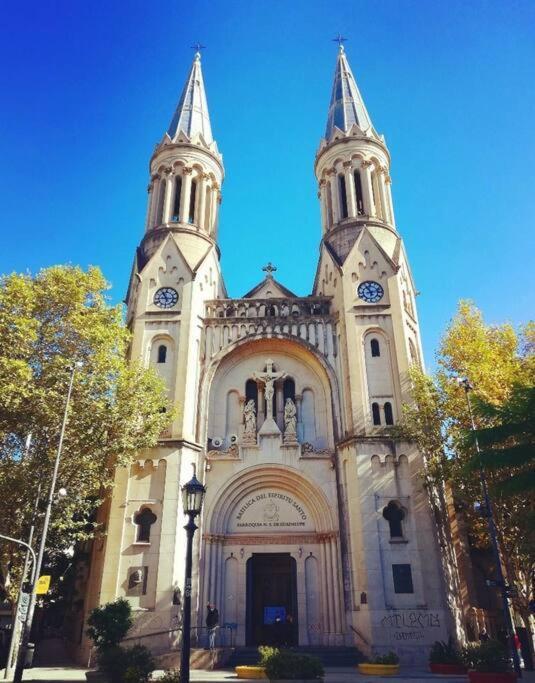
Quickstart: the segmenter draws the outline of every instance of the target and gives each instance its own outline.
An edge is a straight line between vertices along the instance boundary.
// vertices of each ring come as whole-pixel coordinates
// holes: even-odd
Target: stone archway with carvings
[[[266,464],[248,468],[231,478],[218,492],[218,496],[206,511],[203,521],[203,585],[202,592],[204,603],[214,601],[222,607],[222,619],[226,620],[225,603],[231,604],[232,615],[238,624],[238,644],[245,631],[245,566],[248,558],[255,554],[268,552],[289,553],[297,562],[297,573],[302,586],[300,597],[299,618],[300,644],[320,643],[331,644],[337,642],[333,634],[343,634],[343,617],[340,550],[336,502],[301,471],[287,466]],[[227,601],[227,586],[232,586],[233,598]],[[309,566],[313,563],[317,571],[311,572]],[[234,576],[228,576],[231,568]]]

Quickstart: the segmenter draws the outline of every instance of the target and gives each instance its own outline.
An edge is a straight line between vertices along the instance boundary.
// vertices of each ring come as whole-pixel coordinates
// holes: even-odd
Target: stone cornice
[[[160,154],[161,156],[166,152],[172,150],[177,150],[184,148],[204,153],[213,159],[219,167],[223,179],[225,175],[225,171],[220,156],[208,149],[192,143],[180,142],[182,143],[170,143],[166,145],[158,145],[151,157],[149,161],[149,173],[151,173],[152,164]]]
[[[334,140],[317,152],[314,164],[314,172],[316,173],[320,161],[324,154],[337,145],[346,145],[355,142],[363,142],[379,148],[386,154],[389,164],[391,160],[389,151],[384,142],[373,138],[369,138],[365,136],[346,136]]]
[[[326,532],[307,532],[300,534],[292,534],[280,533],[276,535],[262,534],[249,535],[233,534],[203,534],[203,539],[209,543],[220,543],[224,545],[242,546],[251,545],[300,545],[322,543],[328,542],[339,537],[339,531],[334,530]]]

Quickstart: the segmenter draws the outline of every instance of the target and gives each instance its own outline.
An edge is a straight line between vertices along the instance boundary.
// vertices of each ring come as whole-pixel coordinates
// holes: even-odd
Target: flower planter
[[[515,683],[517,679],[516,673],[512,672],[487,672],[469,671],[468,675],[470,683]]]
[[[385,664],[360,663],[358,666],[359,673],[367,675],[385,676],[398,674],[400,669],[399,664],[391,664],[393,665]]]
[[[431,672],[435,674],[450,675],[463,675],[467,673],[466,667],[461,664],[434,663],[430,663],[429,666]]]
[[[264,668],[259,666],[249,666],[244,665],[240,666],[236,666],[235,671],[239,679],[262,679],[266,680],[267,678]]]

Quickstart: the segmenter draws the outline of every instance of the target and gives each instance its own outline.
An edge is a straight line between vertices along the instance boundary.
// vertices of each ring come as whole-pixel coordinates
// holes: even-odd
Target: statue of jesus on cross
[[[258,381],[263,382],[265,385],[264,393],[266,402],[266,419],[272,418],[273,410],[274,386],[275,381],[285,377],[287,373],[279,372],[275,372],[273,368],[273,361],[270,359],[266,359],[266,371],[262,373],[254,373],[253,378]]]

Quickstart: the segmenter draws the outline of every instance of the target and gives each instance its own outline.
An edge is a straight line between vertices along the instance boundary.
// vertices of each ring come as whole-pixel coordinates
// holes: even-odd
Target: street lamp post
[[[206,488],[197,480],[194,466],[194,473],[192,479],[181,488],[184,514],[188,516],[188,521],[184,528],[187,533],[187,542],[185,572],[185,582],[182,633],[181,668],[180,673],[182,683],[190,683],[190,653],[191,603],[192,551],[193,537],[196,530],[195,517],[200,514]]]
[[[73,363],[71,370],[68,389],[65,404],[64,413],[52,477],[51,485],[46,506],[38,556],[32,578],[30,601],[27,614],[22,626],[21,643],[14,674],[13,683],[21,683],[24,669],[27,648],[29,640],[35,607],[36,597],[36,582],[38,581],[45,551],[47,535],[50,521],[63,445],[68,416],[68,412],[76,368],[82,364],[79,363]]]
[[[496,526],[493,514],[493,508],[489,493],[483,462],[482,454],[480,448],[470,398],[470,391],[474,389],[467,378],[458,378],[458,382],[465,392],[475,447],[479,461],[479,469],[480,479],[483,495],[484,509],[487,519],[494,559],[496,567],[497,579],[496,583],[500,591],[502,603],[502,608],[509,646],[515,670],[518,676],[522,676],[519,657],[514,638],[514,628],[509,607],[507,591],[500,553]]]

